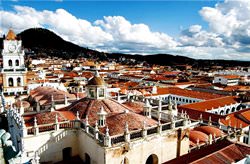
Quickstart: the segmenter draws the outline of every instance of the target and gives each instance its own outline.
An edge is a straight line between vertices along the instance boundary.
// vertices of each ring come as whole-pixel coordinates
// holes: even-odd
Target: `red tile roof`
[[[150,126],[157,125],[157,121],[154,120],[141,115],[134,112],[132,111],[136,111],[136,109],[132,109],[112,99],[106,99],[98,100],[92,99],[84,98],[82,99],[77,101],[73,103],[69,106],[59,110],[62,111],[71,111],[76,114],[77,110],[79,113],[79,115],[81,119],[85,120],[86,116],[88,116],[88,120],[90,125],[94,127],[97,120],[98,120],[98,116],[97,114],[102,106],[107,114],[106,119],[106,124],[109,128],[110,135],[112,135],[123,134],[124,132],[125,123],[127,122],[129,126],[129,130],[134,130],[143,128],[142,127],[143,121],[146,121],[147,126]],[[105,132],[105,128],[101,128],[100,131]],[[125,112],[125,111],[129,111],[130,112]]]
[[[211,110],[213,108],[215,109],[221,107],[225,107],[223,106],[237,103],[237,97],[231,96],[225,96],[227,97],[222,97],[214,99],[204,101],[195,103],[181,105],[179,106],[187,109],[190,109],[202,111]]]
[[[182,96],[186,97],[190,97],[200,99],[205,99],[205,100],[217,98],[222,97],[222,95],[214,94],[206,92],[202,92],[190,90],[178,88],[176,87],[172,87],[164,88],[158,87],[157,90],[157,94],[152,94],[153,96],[155,95],[159,95],[170,94]],[[144,95],[146,96],[150,96],[150,94],[148,95]]]
[[[52,94],[55,101],[60,100],[64,100],[65,95],[70,99],[74,99],[76,98],[74,94],[70,94],[67,92],[50,87],[46,87],[45,86],[36,88],[35,89],[30,91],[30,97],[36,101],[37,101],[42,105],[50,104],[51,102],[51,100]]]
[[[191,130],[189,134],[189,140],[193,142],[193,143],[197,143],[197,140],[199,140],[199,143],[204,143],[208,141],[208,135],[200,131],[195,130]]]
[[[221,137],[223,134],[223,132],[219,129],[215,127],[211,126],[200,126],[193,129],[199,131],[200,131],[208,135],[212,134],[210,135],[214,136],[215,135],[217,137]]]
[[[199,164],[206,164],[211,163],[211,164],[215,163],[218,164],[233,163],[245,158],[247,154],[250,154],[250,149],[249,145],[238,143],[234,143],[227,140],[221,140],[211,145],[203,147],[200,148],[202,149],[195,150],[190,153],[174,159],[164,163],[165,164],[182,164],[186,163]]]
[[[26,126],[33,126],[34,124],[34,118],[36,117],[38,126],[39,125],[46,124],[55,123],[56,114],[58,117],[58,122],[61,122],[69,120],[75,120],[76,118],[76,117],[73,112],[69,111],[55,111],[53,112],[45,112],[30,116],[25,116],[25,120]]]
[[[241,77],[237,75],[218,75],[218,77],[222,77],[228,79],[239,79]]]

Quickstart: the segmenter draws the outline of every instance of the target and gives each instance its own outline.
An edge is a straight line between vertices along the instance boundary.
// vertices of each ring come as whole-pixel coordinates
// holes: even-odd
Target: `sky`
[[[0,35],[6,34],[9,28],[11,28],[18,33],[28,28],[39,27],[46,28],[54,32],[66,40],[82,46],[105,52],[116,52],[137,54],[137,53],[145,55],[149,54],[164,53],[186,56],[199,59],[209,59],[250,60],[250,1],[246,0],[216,0],[211,1],[205,0],[179,1],[144,1],[140,0],[136,1],[84,1],[62,0],[49,1],[35,0],[11,0],[2,0],[0,3]]]

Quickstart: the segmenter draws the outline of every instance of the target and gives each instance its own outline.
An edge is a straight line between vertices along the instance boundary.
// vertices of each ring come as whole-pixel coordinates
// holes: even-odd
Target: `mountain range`
[[[206,60],[194,59],[182,56],[177,55],[165,54],[139,55],[126,54],[118,53],[106,53],[93,50],[79,46],[70,42],[66,41],[52,31],[42,28],[32,28],[25,30],[17,35],[23,42],[23,46],[28,49],[32,51],[38,56],[53,56],[60,57],[68,59],[71,58],[84,57],[94,59],[98,61],[101,60],[106,60],[110,61],[114,60],[126,64],[134,64],[144,62],[151,65],[155,64],[164,65],[170,65],[170,66],[187,64],[196,67],[200,67],[217,65],[224,66],[250,66],[250,61],[221,60]],[[2,45],[3,38],[0,37],[1,49],[3,44]]]

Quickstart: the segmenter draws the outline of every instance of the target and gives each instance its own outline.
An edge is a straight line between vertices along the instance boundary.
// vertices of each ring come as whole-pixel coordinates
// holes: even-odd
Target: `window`
[[[94,89],[90,89],[89,92],[90,97],[93,98],[94,98]]]
[[[19,66],[19,60],[18,59],[15,61],[15,65],[18,66]]]
[[[104,97],[104,89],[99,89],[99,97]]]
[[[17,79],[17,86],[21,86],[21,78],[19,76]]]
[[[13,78],[9,78],[8,81],[9,86],[12,87],[13,85]]]
[[[12,66],[12,60],[9,60],[8,62],[9,66]]]

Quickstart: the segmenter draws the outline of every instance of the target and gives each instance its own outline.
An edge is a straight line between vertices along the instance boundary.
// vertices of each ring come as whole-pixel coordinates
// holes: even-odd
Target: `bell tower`
[[[22,41],[17,39],[16,34],[12,31],[14,30],[9,30],[9,31],[4,41],[3,46],[2,54],[3,60],[3,66],[1,72],[3,76],[3,92],[9,94],[18,94],[16,93],[22,94],[25,92],[26,80],[26,75],[27,69],[25,68],[24,59],[24,51],[22,48]]]

